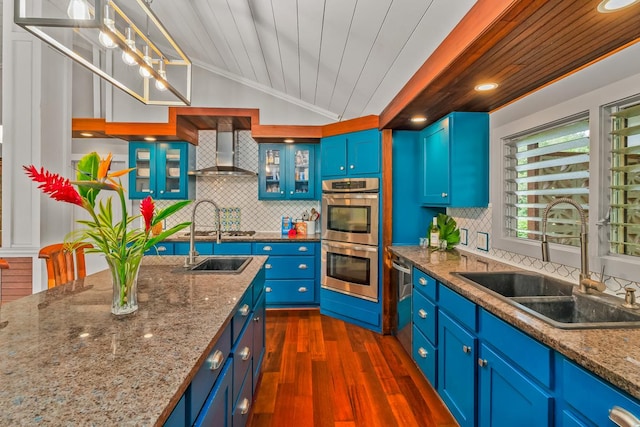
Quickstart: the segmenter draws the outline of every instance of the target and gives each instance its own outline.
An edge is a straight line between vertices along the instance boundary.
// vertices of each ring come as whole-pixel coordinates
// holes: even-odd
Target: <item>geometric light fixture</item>
[[[14,22],[65,55],[71,58],[112,84],[145,104],[154,105],[191,105],[191,62],[167,31],[150,8],[151,0],[19,0],[14,0]]]

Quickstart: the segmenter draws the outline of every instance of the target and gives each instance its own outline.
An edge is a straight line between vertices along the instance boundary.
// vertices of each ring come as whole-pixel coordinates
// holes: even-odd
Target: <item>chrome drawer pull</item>
[[[270,246],[264,246],[263,249],[265,251],[272,251],[272,247]]]
[[[272,288],[270,287],[266,287],[265,290],[266,293],[270,293],[272,292]]]
[[[307,252],[308,250],[309,249],[305,246],[301,246],[297,249],[301,252]]]
[[[485,359],[478,358],[478,365],[481,367],[486,367],[488,365],[488,361]]]
[[[159,246],[158,248],[157,246],[157,251],[160,252],[166,251],[168,249],[164,246]]]
[[[309,290],[305,287],[300,287],[298,290],[298,292],[303,293],[307,292]]]
[[[241,415],[244,415],[248,413],[249,412],[250,402],[248,398],[244,398],[238,405],[237,407],[240,412]]]
[[[341,171],[345,169],[344,166],[340,166],[340,168],[339,168]]]
[[[444,198],[448,197],[448,193],[444,192],[441,194],[442,198]]]
[[[222,366],[224,359],[224,355],[220,350],[216,350],[213,355],[209,358],[208,362],[210,363],[210,371],[214,371],[218,369]]]
[[[427,285],[427,281],[424,277],[420,277],[418,281],[419,281],[419,284],[424,286]]]
[[[272,265],[270,264],[265,264],[265,269],[271,269],[272,267]]]
[[[249,308],[248,304],[245,304],[240,307],[239,312],[243,317],[248,315],[250,311],[250,306]]]
[[[463,346],[463,352],[468,354],[471,353],[471,349],[472,350],[470,346],[464,345]]]
[[[241,350],[240,355],[241,359],[244,361],[248,360],[250,358],[251,354],[250,348],[249,347],[245,347]]]
[[[351,166],[350,164],[350,169],[354,169],[355,166],[352,164]]]
[[[423,318],[421,319],[426,319],[427,317],[427,312],[423,309],[419,309],[418,312],[419,317]]]
[[[418,355],[423,358],[426,358],[428,355],[428,351],[421,347],[418,350]]]
[[[629,427],[636,426],[640,425],[640,420],[629,411],[621,407],[617,406],[613,406],[609,411],[609,419],[619,426],[624,427]]]
[[[308,268],[306,264],[301,264],[297,267],[302,270],[306,270]]]

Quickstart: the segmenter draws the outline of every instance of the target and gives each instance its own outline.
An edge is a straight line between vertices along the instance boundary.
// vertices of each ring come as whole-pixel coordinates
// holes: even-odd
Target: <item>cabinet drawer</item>
[[[253,359],[252,363],[253,375],[253,389],[255,393],[257,383],[261,369],[262,359],[265,352],[265,321],[266,317],[265,300],[265,295],[264,293],[258,302],[255,307],[253,321]]]
[[[315,258],[312,256],[270,256],[265,265],[265,267],[267,280],[272,279],[313,279],[315,276]]]
[[[215,242],[213,249],[213,253],[216,255],[251,255],[252,245],[250,242],[225,242],[219,244]]]
[[[233,427],[245,427],[247,423],[251,407],[253,394],[252,389],[252,373],[250,369],[246,374],[240,390],[239,391],[237,399],[234,404],[233,411]]]
[[[198,370],[191,383],[191,394],[190,413],[193,419],[197,416],[218,377],[222,371],[231,349],[231,325],[227,325],[224,331],[202,365]],[[195,420],[191,419],[190,424]]]
[[[267,304],[271,305],[276,304],[287,304],[314,303],[315,299],[315,282],[312,280],[267,280],[265,284],[266,300]]]
[[[233,403],[231,393],[232,373],[232,360],[228,359],[224,366],[222,374],[207,399],[202,410],[195,421],[194,426],[198,427],[213,426],[228,427],[232,425],[232,413]],[[190,421],[187,425],[192,425]]]
[[[618,406],[630,412],[635,416],[640,418],[640,402],[628,396],[621,391],[566,359],[562,358],[561,368],[562,372],[561,379],[562,396],[565,401],[597,426],[613,425],[608,418],[609,412],[614,406]]]
[[[245,293],[232,319],[232,343],[236,343],[237,340],[245,324],[248,319],[253,308],[253,296],[251,290]]]
[[[413,296],[413,312],[412,316],[414,325],[423,333],[425,337],[429,339],[432,344],[437,345],[437,313],[436,306],[420,293],[416,292]]]
[[[413,330],[412,347],[413,358],[419,368],[434,388],[437,388],[437,352],[434,347],[414,324]]]
[[[553,351],[547,347],[484,310],[480,310],[480,336],[536,379],[542,384],[549,388],[552,386],[552,365]]]
[[[213,255],[213,242],[195,242],[195,250],[201,255]],[[189,251],[189,242],[174,242],[174,255],[188,255]]]
[[[437,301],[437,283],[435,279],[430,276],[419,269],[413,268],[413,284],[414,288],[420,292],[425,296],[433,301]]]
[[[239,340],[232,349],[233,365],[233,399],[236,400],[240,392],[244,378],[246,377],[247,371],[252,371],[253,341],[253,321],[247,322],[247,324],[241,335]],[[251,392],[252,388],[250,385],[249,389]]]
[[[439,293],[439,304],[440,310],[446,310],[451,315],[459,320],[463,324],[472,331],[477,331],[477,317],[476,313],[477,309],[476,305],[472,302],[454,291],[445,286],[440,286]]]
[[[184,427],[186,420],[186,398],[184,394],[183,395],[167,420],[162,427]]]
[[[257,255],[315,255],[315,243],[311,241],[307,242],[289,243],[269,242],[253,243],[253,253]]]

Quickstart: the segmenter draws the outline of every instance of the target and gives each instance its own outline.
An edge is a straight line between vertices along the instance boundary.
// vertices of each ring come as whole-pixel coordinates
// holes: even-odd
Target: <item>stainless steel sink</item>
[[[223,256],[212,256],[214,257],[209,257],[198,263],[188,268],[188,271],[197,272],[219,273],[230,274],[237,274],[243,271],[251,261],[253,257]]]
[[[640,328],[640,310],[628,309],[621,306],[624,300],[608,294],[582,294],[577,291],[577,287],[568,282],[552,278],[533,272],[458,272],[452,273],[469,283],[490,293],[508,303],[558,328],[565,329],[620,328]]]

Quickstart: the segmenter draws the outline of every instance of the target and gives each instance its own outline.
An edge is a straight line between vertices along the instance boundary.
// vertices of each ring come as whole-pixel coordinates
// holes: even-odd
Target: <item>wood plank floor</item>
[[[382,427],[401,426],[457,426],[455,421],[431,386],[421,375],[395,337],[379,335],[365,329],[320,314],[318,310],[269,310],[266,319],[266,351],[263,367],[263,375],[248,425],[252,427],[335,427],[378,426]]]

